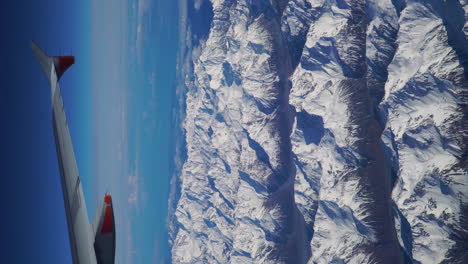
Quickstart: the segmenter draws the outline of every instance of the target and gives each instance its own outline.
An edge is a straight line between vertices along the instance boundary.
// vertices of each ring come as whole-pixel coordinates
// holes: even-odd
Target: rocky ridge
[[[208,37],[186,42],[189,52],[182,69],[186,91],[184,128],[186,145],[186,157],[177,179],[178,191],[169,223],[171,229],[172,259],[175,263],[467,263],[468,182],[467,165],[467,58],[468,6],[466,1],[340,0],[251,1],[213,0],[200,6],[211,9],[212,15]]]

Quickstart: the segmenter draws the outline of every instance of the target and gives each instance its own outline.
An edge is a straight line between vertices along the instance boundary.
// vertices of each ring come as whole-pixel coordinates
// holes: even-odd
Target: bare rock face
[[[178,263],[207,262],[234,263],[263,262],[268,263],[305,262],[309,251],[304,230],[304,221],[294,202],[294,185],[295,171],[290,140],[294,111],[289,105],[290,86],[288,78],[292,70],[289,53],[282,35],[279,5],[263,1],[253,2],[245,1],[212,1],[213,15],[209,36],[200,46],[200,54],[193,62],[194,71],[187,95],[187,110],[185,122],[188,155],[181,174],[181,193],[175,216],[179,226],[173,248],[173,262]]]
[[[467,263],[468,253],[460,248],[467,248],[467,196],[468,192],[467,157],[466,109],[468,84],[466,67],[468,42],[462,30],[466,21],[466,16],[460,3],[456,1],[444,3],[436,1],[422,1],[420,2],[408,2],[400,14],[397,44],[398,48],[392,61],[388,68],[389,76],[385,86],[385,97],[380,107],[386,123],[383,139],[392,162],[392,167],[396,177],[392,195],[398,220],[397,227],[400,234],[400,240],[409,256],[417,262],[424,263]]]
[[[173,263],[468,263],[468,243],[467,102],[468,6],[466,1],[342,0],[294,0],[288,1],[212,0],[187,2],[184,17],[184,55],[179,64],[185,93],[185,109],[183,126],[186,148],[182,165],[174,183],[176,187],[169,223]],[[205,16],[209,16],[205,36],[199,28]]]

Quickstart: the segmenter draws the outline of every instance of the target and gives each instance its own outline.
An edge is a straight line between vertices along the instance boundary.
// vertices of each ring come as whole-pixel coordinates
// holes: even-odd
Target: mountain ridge
[[[437,1],[338,1],[248,1],[212,0],[203,6],[211,9],[213,15],[206,39],[197,38],[184,43],[185,56],[180,65],[186,104],[183,125],[187,153],[176,179],[179,194],[173,196],[172,212],[168,222],[171,231],[172,261],[176,263],[421,263],[462,263],[466,261],[467,213],[466,115],[467,79],[466,62],[467,2],[459,1],[441,4]],[[193,26],[187,17],[187,36]]]

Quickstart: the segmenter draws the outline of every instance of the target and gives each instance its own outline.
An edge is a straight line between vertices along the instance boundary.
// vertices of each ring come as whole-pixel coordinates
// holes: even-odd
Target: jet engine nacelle
[[[112,202],[111,196],[107,194],[101,202],[96,212],[95,218],[93,223],[93,227],[95,236],[94,246],[97,262],[97,263],[102,264],[113,264],[115,257],[115,250],[116,240],[115,225]]]

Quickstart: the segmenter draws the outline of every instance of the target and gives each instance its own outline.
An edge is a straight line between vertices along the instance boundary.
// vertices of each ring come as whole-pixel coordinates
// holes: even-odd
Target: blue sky
[[[0,24],[4,33],[1,44],[0,55],[0,120],[2,124],[0,132],[0,165],[1,171],[0,194],[4,213],[1,214],[0,239],[1,263],[69,263],[70,255],[66,226],[51,124],[50,101],[50,89],[29,48],[29,40],[34,39],[52,53],[67,52],[63,47],[76,51],[82,46],[80,31],[75,23],[81,16],[82,7],[70,6],[66,17],[50,16],[51,13],[56,13],[66,8],[58,1],[50,1],[50,5],[41,5],[37,2],[21,1],[4,3],[0,12]],[[74,91],[75,99],[66,106],[75,110],[82,97],[80,90],[74,89],[80,86],[78,66],[64,76],[63,85]],[[77,119],[76,126],[84,128]],[[88,113],[83,112],[83,120]],[[82,132],[76,129],[74,134]]]
[[[91,17],[93,27],[91,31],[92,47],[92,61],[91,82],[93,98],[93,168],[92,175],[100,175],[92,178],[92,200],[97,202],[106,190],[113,194],[120,238],[117,243],[117,259],[123,263],[148,263],[168,258],[168,249],[165,223],[166,219],[172,149],[170,144],[171,116],[174,87],[177,35],[177,16],[175,3],[166,1],[114,1],[112,5],[105,5],[101,2],[93,2]]]
[[[2,174],[0,188],[3,204],[9,213],[2,217],[0,228],[2,238],[0,248],[2,255],[15,263],[70,263],[70,254],[51,123],[49,86],[29,48],[29,39],[33,39],[51,55],[74,53],[77,63],[65,73],[60,82],[80,174],[82,179],[89,216],[93,218],[95,208],[106,191],[113,196],[117,230],[117,263],[159,263],[169,257],[165,224],[170,175],[172,170],[172,120],[177,39],[178,34],[176,1],[82,1],[73,4],[50,0],[40,5],[24,1],[16,1],[0,11],[3,32],[8,32],[0,52],[0,82],[0,115],[3,126],[0,139],[2,150],[0,158]]]

